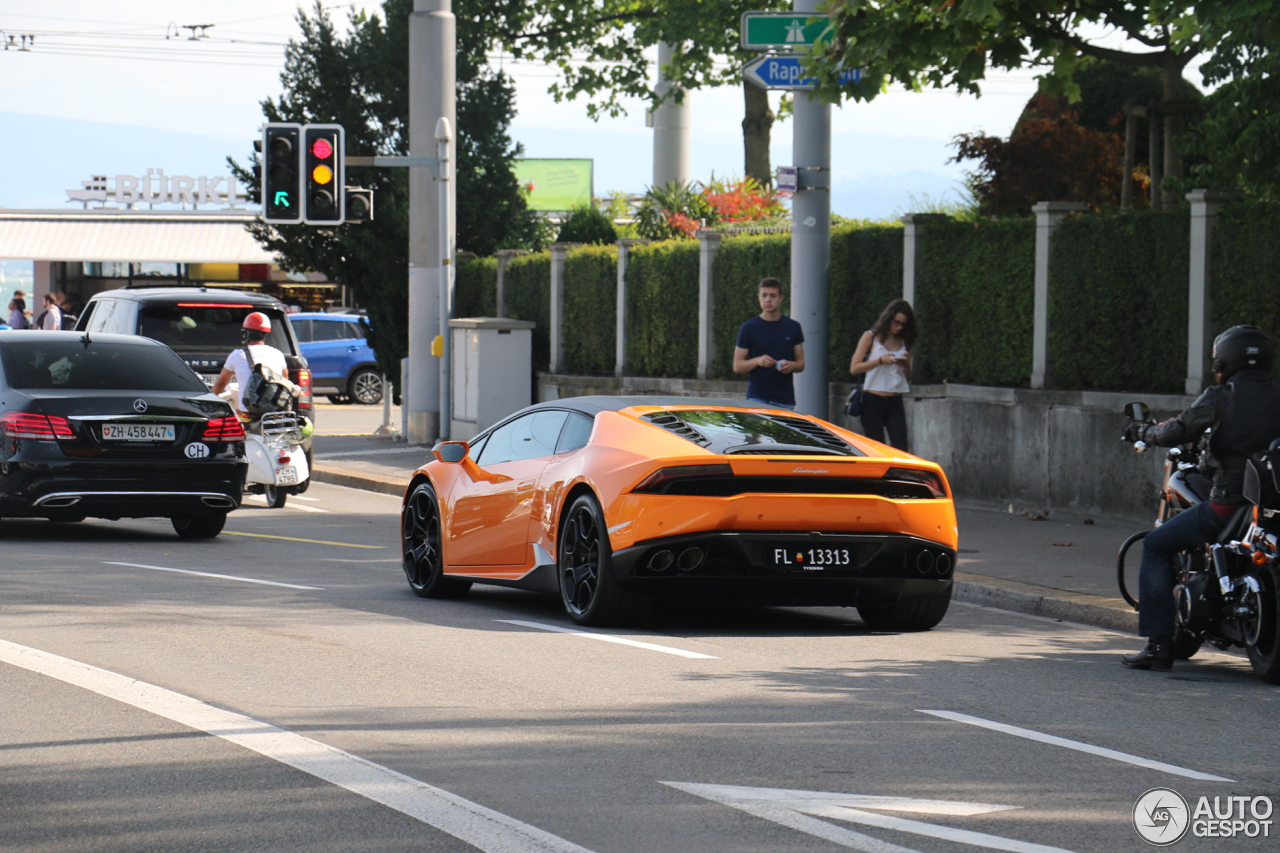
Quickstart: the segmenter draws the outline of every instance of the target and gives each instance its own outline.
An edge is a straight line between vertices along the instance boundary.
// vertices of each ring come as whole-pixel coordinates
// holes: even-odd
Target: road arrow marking
[[[865,811],[870,809],[938,815],[969,816],[1021,808],[1017,806],[854,794],[691,783],[662,782],[667,785],[697,796],[733,807],[765,819],[864,853],[920,853],[816,818],[825,818],[915,834],[943,840],[1013,853],[1071,853],[1060,848]]]

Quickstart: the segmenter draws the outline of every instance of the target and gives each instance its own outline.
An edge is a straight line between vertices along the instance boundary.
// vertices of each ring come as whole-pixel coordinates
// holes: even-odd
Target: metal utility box
[[[449,321],[452,350],[452,404],[450,437],[455,440],[468,440],[513,412],[530,404],[532,400],[531,362],[532,332],[535,322],[503,318],[462,318]]]

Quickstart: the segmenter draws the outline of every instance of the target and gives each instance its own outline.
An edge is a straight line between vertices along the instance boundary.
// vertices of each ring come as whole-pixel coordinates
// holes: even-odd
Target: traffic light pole
[[[445,339],[436,340],[448,319],[447,267],[452,266],[452,246],[442,252],[440,234],[454,211],[454,181],[436,181],[428,167],[410,168],[409,323],[409,371],[402,402],[407,412],[405,441],[412,444],[429,444],[448,432],[448,405],[441,407]],[[456,128],[455,23],[450,0],[416,0],[409,21],[409,151],[411,158],[432,158],[437,154],[436,126],[442,117]]]
[[[828,381],[828,330],[830,241],[831,107],[798,90],[794,95],[793,130],[793,163],[798,168],[799,188],[793,197],[791,259],[791,316],[802,324],[806,365],[803,372],[794,376],[798,411],[824,418],[829,417]],[[818,13],[820,0],[793,0],[795,12]]]

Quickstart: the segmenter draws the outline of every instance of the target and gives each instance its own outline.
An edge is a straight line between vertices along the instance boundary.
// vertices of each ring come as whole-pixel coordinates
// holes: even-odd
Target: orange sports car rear
[[[940,622],[950,601],[957,543],[956,519],[949,486],[941,467],[809,416],[776,409],[685,398],[583,397],[544,403],[524,409],[468,442],[443,442],[432,451],[435,458],[415,472],[404,495],[401,532],[405,573],[414,591],[427,598],[457,597],[477,582],[558,593],[569,616],[584,626],[637,621],[657,597],[713,596],[781,605],[852,605],[872,628],[924,631]]]

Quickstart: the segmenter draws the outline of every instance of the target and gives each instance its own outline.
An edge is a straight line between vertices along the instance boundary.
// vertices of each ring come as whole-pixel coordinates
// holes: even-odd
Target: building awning
[[[271,264],[276,260],[249,233],[244,226],[255,219],[252,213],[236,214],[197,211],[157,213],[121,210],[55,211],[17,211],[0,209],[0,258],[39,261],[98,262]]]

